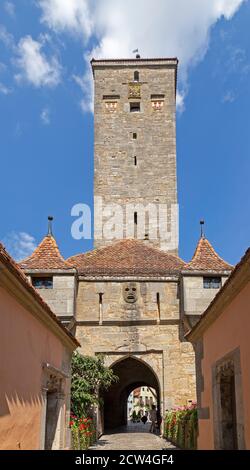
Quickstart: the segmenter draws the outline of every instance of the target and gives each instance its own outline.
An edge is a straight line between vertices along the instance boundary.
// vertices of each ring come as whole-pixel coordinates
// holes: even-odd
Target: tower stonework
[[[136,238],[145,239],[154,246],[174,253],[178,252],[178,240],[169,243],[167,232],[178,226],[176,210],[177,198],[176,175],[176,91],[177,59],[138,59],[120,60],[92,60],[95,93],[94,106],[95,125],[94,166],[95,222],[94,236],[95,248],[101,247],[123,238]],[[108,221],[104,214],[101,225],[100,214],[96,209],[101,199],[103,208],[111,205],[116,211],[115,203],[122,207],[122,219],[116,216],[116,229],[109,239],[103,225]],[[145,216],[141,213],[139,203],[145,208]],[[163,223],[160,231],[159,213]],[[172,210],[172,227],[171,224],[171,208]]]

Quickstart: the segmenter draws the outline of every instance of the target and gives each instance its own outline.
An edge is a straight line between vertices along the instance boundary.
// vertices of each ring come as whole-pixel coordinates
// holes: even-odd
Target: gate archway
[[[132,391],[136,388],[144,386],[150,387],[156,390],[157,395],[158,411],[160,408],[160,386],[157,377],[151,367],[145,363],[145,362],[134,357],[127,357],[115,363],[112,367],[114,374],[119,377],[119,381],[110,387],[108,391],[104,393],[103,399],[104,401],[104,429],[110,429],[127,424],[127,403],[128,397]]]

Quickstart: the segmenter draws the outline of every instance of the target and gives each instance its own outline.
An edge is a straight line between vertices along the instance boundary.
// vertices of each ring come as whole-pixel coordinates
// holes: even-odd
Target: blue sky
[[[51,214],[55,217],[54,232],[62,253],[66,257],[92,248],[92,240],[78,241],[71,238],[71,209],[74,204],[82,202],[93,205],[93,116],[91,110],[91,77],[88,66],[89,57],[112,57],[131,56],[132,49],[139,47],[142,56],[179,56],[180,62],[177,125],[178,188],[180,210],[180,256],[186,260],[191,259],[199,234],[199,220],[204,217],[206,235],[220,255],[232,263],[236,263],[249,245],[250,219],[249,177],[250,171],[250,118],[250,43],[249,39],[250,1],[232,0],[190,0],[187,12],[185,0],[149,0],[145,9],[141,0],[136,3],[133,20],[130,15],[133,1],[109,0],[71,0],[70,4],[62,0],[30,0],[2,1],[0,5],[0,80],[1,204],[0,237],[14,256],[24,255],[40,241],[47,229],[47,215]],[[137,26],[142,15],[143,25]]]

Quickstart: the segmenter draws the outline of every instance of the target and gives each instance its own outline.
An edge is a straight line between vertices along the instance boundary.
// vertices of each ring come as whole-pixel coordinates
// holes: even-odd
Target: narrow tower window
[[[102,325],[103,319],[103,293],[99,293],[99,324]]]
[[[134,73],[134,80],[135,82],[139,82],[139,73],[140,72],[136,71]]]
[[[158,317],[157,318],[157,323],[160,323],[160,293],[157,292],[156,296],[157,308]]]
[[[133,133],[133,139],[137,139],[137,133]]]
[[[137,166],[137,158],[138,157],[134,156],[134,165]]]
[[[137,212],[134,212],[134,237],[136,240],[137,236]]]

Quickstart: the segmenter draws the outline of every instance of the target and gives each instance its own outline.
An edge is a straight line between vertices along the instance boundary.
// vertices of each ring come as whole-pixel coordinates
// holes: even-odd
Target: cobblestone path
[[[105,434],[99,439],[95,445],[91,447],[91,450],[155,450],[176,449],[176,447],[164,439],[157,435],[149,433],[150,424],[143,425],[139,424],[134,424],[132,423],[127,426],[117,429],[112,432]]]

